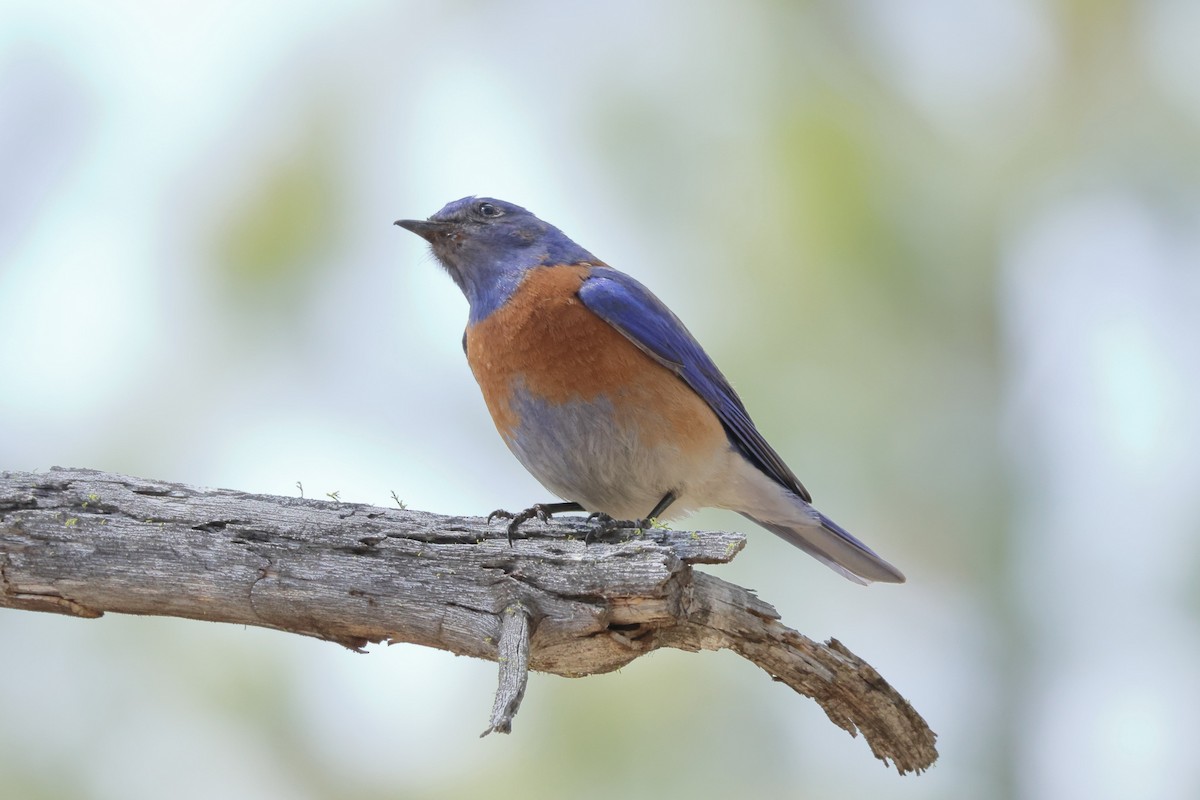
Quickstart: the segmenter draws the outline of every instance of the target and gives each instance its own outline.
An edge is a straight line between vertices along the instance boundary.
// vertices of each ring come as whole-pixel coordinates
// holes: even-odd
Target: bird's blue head
[[[398,220],[395,224],[420,235],[431,244],[433,254],[464,293],[470,304],[470,321],[474,323],[484,319],[511,295],[526,270],[539,265],[571,264],[597,261],[590,253],[572,241],[558,229],[516,205],[492,198],[467,197],[448,204],[426,220]]]

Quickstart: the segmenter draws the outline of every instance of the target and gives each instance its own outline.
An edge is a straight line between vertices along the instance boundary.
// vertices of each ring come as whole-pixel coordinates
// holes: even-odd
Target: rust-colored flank
[[[627,413],[640,422],[642,447],[668,443],[682,451],[711,447],[726,436],[714,412],[682,379],[647,355],[616,329],[586,307],[576,294],[592,268],[588,265],[533,267],[504,306],[467,331],[467,358],[500,434],[509,440],[521,422],[510,402],[514,384],[523,384],[524,389],[549,404],[596,400],[603,394],[621,418]]]

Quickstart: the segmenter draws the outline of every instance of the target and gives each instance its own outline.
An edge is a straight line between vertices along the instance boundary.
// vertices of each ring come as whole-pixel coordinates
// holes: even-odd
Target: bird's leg
[[[500,509],[495,510],[488,515],[487,520],[489,524],[496,518],[506,519],[510,520],[507,530],[509,545],[513,545],[513,539],[521,524],[535,517],[543,522],[548,522],[554,514],[559,513],[584,510],[580,504],[575,502],[560,502],[554,503],[536,504],[516,514]]]
[[[678,498],[678,493],[674,490],[669,490],[657,503],[646,518],[637,520],[617,520],[607,514],[600,512],[594,512],[587,517],[588,522],[597,522],[596,526],[588,535],[586,540],[590,541],[593,535],[607,535],[617,530],[626,529],[634,529],[643,530],[653,527],[654,521],[672,505]]]
[[[657,520],[678,498],[678,493],[674,490],[669,490],[659,501],[647,516],[647,520]]]

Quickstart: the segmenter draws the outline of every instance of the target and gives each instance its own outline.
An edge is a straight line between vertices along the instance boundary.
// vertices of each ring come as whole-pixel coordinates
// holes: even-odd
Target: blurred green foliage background
[[[765,433],[829,513],[908,574],[906,586],[858,588],[732,514],[702,512],[689,525],[749,530],[750,546],[720,577],[755,588],[803,633],[840,638],[900,688],[940,735],[941,762],[925,776],[898,778],[808,703],[730,654],[653,653],[617,674],[572,681],[535,675],[512,736],[477,739],[490,705],[496,667],[408,646],[376,647],[367,657],[278,633],[163,619],[74,620],[0,610],[0,798],[678,797],[1163,798],[1200,796],[1192,723],[1200,708],[1198,425],[1200,352],[1200,6],[1185,0],[644,3],[485,2],[301,4],[9,3],[0,17],[0,470],[77,466],[260,492],[339,492],[342,500],[388,504],[392,489],[412,508],[471,514],[548,499],[496,437],[459,350],[466,303],[414,238],[390,226],[472,193],[520,202],[655,291],[681,316],[734,382]]]

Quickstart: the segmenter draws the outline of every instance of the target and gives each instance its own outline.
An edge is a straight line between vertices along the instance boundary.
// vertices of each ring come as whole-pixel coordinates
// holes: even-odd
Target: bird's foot
[[[490,513],[487,518],[488,525],[497,518],[510,520],[507,529],[508,544],[512,547],[514,538],[522,524],[532,519],[536,518],[542,522],[549,522],[554,512],[560,509],[553,508],[553,504],[542,504],[538,503],[516,514],[503,509],[498,509]]]
[[[655,526],[655,520],[651,519],[625,520],[618,520],[609,515],[602,512],[593,512],[587,517],[587,521],[595,524],[585,537],[585,543],[590,542],[595,537],[603,538],[619,531],[630,530],[636,530],[635,535],[639,535],[641,531],[647,530]]]

